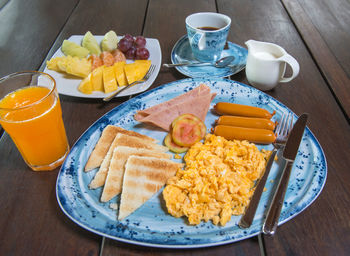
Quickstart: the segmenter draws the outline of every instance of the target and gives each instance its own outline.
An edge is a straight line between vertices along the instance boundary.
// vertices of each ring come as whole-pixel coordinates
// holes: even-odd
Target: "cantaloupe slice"
[[[114,65],[114,67],[116,78],[117,81],[119,86],[126,86],[128,84],[127,79],[124,72],[124,67],[126,63],[124,62],[116,62]]]
[[[104,91],[105,93],[109,93],[113,91],[117,90],[118,87],[115,76],[114,66],[110,66],[108,67],[104,67],[103,70],[103,77]]]
[[[94,91],[99,91],[104,92],[103,77],[103,70],[104,66],[100,66],[92,71],[91,76],[91,82],[93,90]]]
[[[81,92],[85,94],[91,94],[93,90],[93,87],[91,81],[91,72],[87,77],[83,79],[81,83],[79,84],[78,89]]]
[[[151,64],[151,61],[149,60],[135,60],[135,62],[134,63],[126,64],[124,67],[125,74],[127,78],[128,83],[130,84],[134,82],[135,81],[141,80],[145,75],[149,69]]]

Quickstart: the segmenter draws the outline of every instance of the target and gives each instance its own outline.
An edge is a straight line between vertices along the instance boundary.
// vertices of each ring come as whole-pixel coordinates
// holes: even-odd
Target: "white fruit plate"
[[[98,92],[96,91],[91,94],[84,94],[77,90],[79,85],[82,80],[78,78],[62,73],[57,72],[49,69],[45,66],[44,72],[52,76],[56,81],[57,89],[60,94],[77,97],[90,98],[103,98],[109,95],[102,92]],[[148,89],[152,84],[156,78],[159,72],[162,58],[160,45],[157,39],[150,38],[146,38],[146,47],[150,54],[149,60],[151,60],[151,63],[155,65],[155,69],[151,76],[147,81],[133,86],[120,93],[117,97],[120,97],[132,95],[140,93]],[[67,39],[80,45],[84,35],[73,35]],[[60,47],[51,58],[62,56],[64,55]],[[104,36],[95,36],[96,40],[100,43]],[[134,60],[127,60],[127,63],[132,63]],[[118,37],[119,40],[123,37]]]

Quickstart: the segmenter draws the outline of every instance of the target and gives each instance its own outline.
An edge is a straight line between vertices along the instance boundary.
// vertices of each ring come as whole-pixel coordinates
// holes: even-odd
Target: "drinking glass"
[[[10,136],[20,152],[25,162],[32,170],[37,171],[52,170],[61,165],[69,151],[69,146],[63,121],[61,107],[55,81],[50,75],[36,71],[25,71],[11,74],[0,79],[0,123],[3,128]]]

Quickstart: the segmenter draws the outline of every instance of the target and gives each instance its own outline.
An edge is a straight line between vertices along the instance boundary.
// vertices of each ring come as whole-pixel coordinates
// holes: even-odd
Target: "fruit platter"
[[[155,66],[155,70],[146,82],[136,84],[120,93],[117,97],[128,96],[142,92],[149,88],[157,77],[161,63],[161,52],[160,45],[157,39],[134,36],[127,34],[123,36],[118,36],[114,31],[110,31],[103,36],[94,35],[89,31],[84,35],[73,35],[63,41],[61,47],[56,51],[52,57],[47,60],[44,72],[50,74],[56,81],[57,89],[60,94],[77,97],[88,98],[103,98],[135,81],[142,79],[147,72],[151,64]]]

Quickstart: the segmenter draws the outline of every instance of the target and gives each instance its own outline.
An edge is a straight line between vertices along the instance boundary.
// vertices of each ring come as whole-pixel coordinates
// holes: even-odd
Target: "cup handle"
[[[282,83],[291,81],[292,80],[298,75],[300,68],[299,64],[296,60],[295,58],[288,54],[287,54],[280,58],[280,61],[283,61],[287,63],[292,69],[292,75],[289,77],[282,77],[280,81],[278,82],[282,82]]]
[[[205,47],[205,34],[203,33],[197,32],[189,39],[193,45],[197,45],[199,50],[203,50]]]

